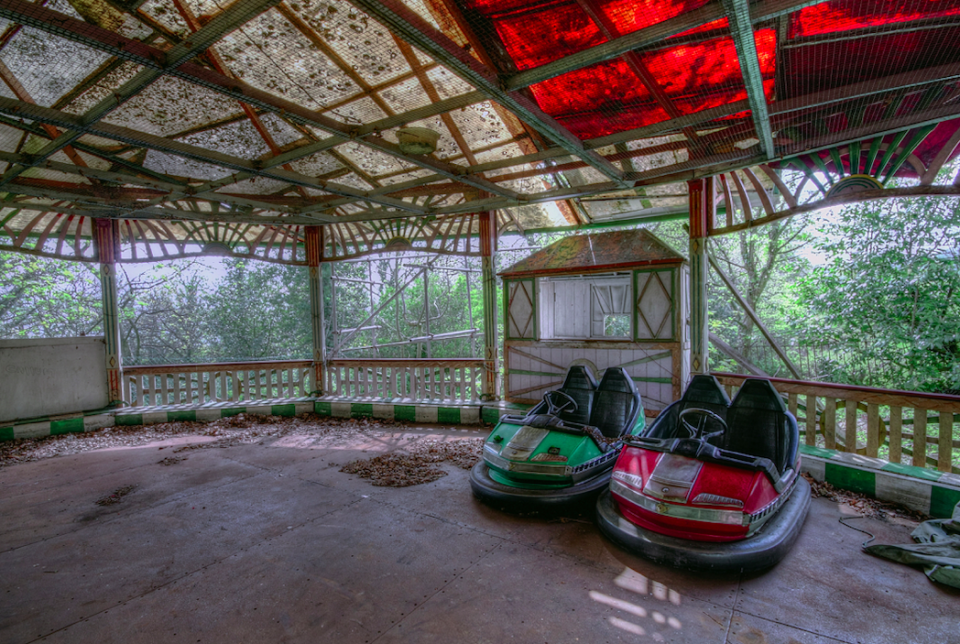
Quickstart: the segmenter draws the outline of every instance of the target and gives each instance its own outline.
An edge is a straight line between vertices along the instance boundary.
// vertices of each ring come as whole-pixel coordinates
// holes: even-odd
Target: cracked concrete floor
[[[176,444],[201,440],[188,437],[142,447],[95,451],[4,468],[0,477],[0,643],[17,644],[38,641],[102,644],[152,642],[338,642],[343,644],[381,642],[543,642],[825,643],[954,642],[960,629],[960,593],[930,584],[921,572],[859,553],[862,535],[837,523],[851,509],[816,498],[797,546],[777,568],[755,576],[709,577],[659,567],[624,553],[604,540],[588,517],[542,518],[502,514],[472,499],[465,471],[444,463],[449,475],[427,485],[383,489],[337,470],[349,460],[395,450],[419,436],[474,437],[483,433],[458,429],[403,429],[331,441],[299,435],[221,449],[192,449],[171,465],[160,464]],[[911,525],[864,519],[853,522],[887,543],[908,543]],[[117,503],[101,506],[94,502],[128,485],[135,488]]]

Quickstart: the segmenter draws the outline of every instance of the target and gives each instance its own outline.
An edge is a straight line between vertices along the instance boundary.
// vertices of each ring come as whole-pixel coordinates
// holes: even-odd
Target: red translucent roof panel
[[[628,33],[663,21],[689,11],[697,9],[707,4],[710,0],[590,0],[598,9],[614,20],[622,33]],[[500,0],[461,0],[461,4],[467,9],[479,12],[489,17],[502,17],[512,13],[527,11],[551,10],[566,0]]]
[[[936,155],[947,143],[949,138],[955,134],[960,127],[960,119],[956,119],[951,121],[941,122],[924,140],[913,153],[926,167],[931,162]],[[904,172],[913,172],[914,170],[910,164],[904,164],[906,170],[902,169],[897,176],[902,176]],[[950,154],[949,159],[955,158],[960,152],[960,145]]]
[[[581,138],[593,138],[666,120],[668,116],[623,58],[598,64],[533,85],[531,90],[541,109],[553,116]],[[740,75],[740,68],[732,38],[724,37],[697,43],[682,45],[641,55],[641,60],[680,113],[687,114],[745,99],[746,91]],[[757,31],[755,35],[766,95],[771,97],[774,83],[776,34],[771,28]]]
[[[717,20],[716,20],[680,33],[667,39],[668,40],[684,38],[700,33],[718,30],[726,30],[728,27],[728,18],[722,18]]]
[[[608,35],[615,38],[703,7],[709,0],[557,0],[539,3],[526,0],[466,0],[464,4],[467,9],[487,16],[506,52],[518,70],[535,68],[605,42]],[[670,115],[642,82],[627,56],[568,73],[531,86],[530,91],[541,108],[582,138],[593,138],[666,120]],[[729,35],[717,36],[728,29],[728,20],[723,18],[679,34],[674,38],[688,38],[704,32],[706,39],[636,54],[680,114],[687,114],[747,98],[733,39]],[[765,90],[770,97],[774,84],[776,33],[774,29],[763,29],[755,34]]]
[[[960,42],[960,27],[900,33],[783,49],[781,63],[791,72],[784,77],[784,99],[811,94],[833,88],[892,75],[946,64],[960,62],[960,47],[942,46],[946,43]]]
[[[577,1],[569,0],[562,2],[554,2],[543,8],[505,13],[501,12],[493,21],[499,36],[519,71],[536,67],[607,41],[600,28]],[[614,36],[621,36],[676,16],[691,8],[705,4],[706,0],[675,0],[664,2],[653,0],[612,0],[604,2],[599,0],[595,3],[597,12],[607,17]],[[686,37],[700,32],[726,28],[728,21],[724,18],[682,33],[674,37]]]
[[[695,10],[707,4],[708,0],[595,0],[594,4],[615,24],[619,35],[623,35],[664,21],[690,11]]]
[[[557,3],[541,0],[460,0],[460,2],[466,9],[477,11],[487,16],[502,15],[516,11],[532,8],[545,8]]]
[[[549,11],[526,13],[495,20],[496,29],[507,50],[518,69],[523,70],[538,66],[577,52],[605,41],[600,29],[575,1],[552,6]]]
[[[598,64],[557,77],[531,86],[531,90],[537,102],[544,111],[558,119],[575,134],[583,138],[591,138],[667,120],[668,114],[654,102],[651,94],[622,59],[618,59]]]
[[[924,19],[960,15],[960,4],[955,0],[874,0],[867,2],[860,0],[834,0],[813,6],[791,14],[789,36],[791,38],[824,34]]]
[[[644,54],[641,58],[662,89],[681,113],[687,114],[745,98],[746,94],[733,38],[716,38],[704,42],[679,46],[665,50]],[[776,34],[772,28],[755,32],[756,45],[766,94],[768,99],[772,96],[775,68]]]

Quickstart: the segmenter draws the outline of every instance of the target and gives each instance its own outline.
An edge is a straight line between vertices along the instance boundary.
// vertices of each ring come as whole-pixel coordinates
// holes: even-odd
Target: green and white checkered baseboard
[[[824,481],[837,488],[860,493],[885,501],[899,504],[938,518],[947,518],[952,515],[953,509],[960,500],[960,476],[928,469],[891,463],[878,459],[802,445],[801,450],[801,470],[816,480]]]
[[[304,397],[306,398],[209,403],[200,405],[170,405],[97,411],[39,419],[5,425],[0,422],[0,440],[31,438],[88,431],[116,425],[126,426],[187,421],[207,422],[244,413],[283,416],[293,416],[309,412],[336,417],[372,417],[382,419],[445,424],[465,424],[496,423],[502,414],[522,412],[528,407],[506,403],[429,404],[406,399],[388,400],[348,400],[325,397]]]

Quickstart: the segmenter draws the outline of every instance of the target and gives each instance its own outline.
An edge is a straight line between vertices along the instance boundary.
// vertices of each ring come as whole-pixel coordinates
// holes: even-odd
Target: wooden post
[[[487,211],[480,215],[480,238],[482,278],[483,312],[484,346],[484,364],[481,385],[481,400],[493,401],[499,398],[496,386],[498,341],[497,334],[497,312],[496,279],[494,268],[494,255],[497,243],[497,235],[495,211]]]
[[[102,303],[103,332],[106,346],[106,366],[110,407],[123,404],[122,370],[119,317],[117,294],[116,262],[119,256],[119,227],[117,219],[93,219],[95,249],[99,260]]]
[[[912,465],[918,467],[926,467],[927,433],[927,410],[924,408],[914,408],[913,436],[914,434],[913,445]]]
[[[715,203],[714,198],[714,177],[688,181],[689,193],[690,280],[691,373],[708,373],[709,333],[707,307],[707,280],[708,276],[707,235],[714,218]]]
[[[306,254],[309,273],[308,283],[311,313],[311,324],[313,343],[313,372],[314,380],[313,395],[323,395],[324,391],[325,338],[324,325],[322,273],[321,267],[324,237],[322,226],[306,226],[305,231],[305,238]]]

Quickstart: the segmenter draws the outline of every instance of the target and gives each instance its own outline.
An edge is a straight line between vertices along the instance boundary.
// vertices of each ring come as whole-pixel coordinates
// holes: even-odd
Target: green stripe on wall
[[[459,424],[461,421],[461,410],[458,408],[438,407],[438,423],[444,423]]]
[[[12,440],[15,438],[14,429],[13,427],[0,427],[0,440]]]
[[[52,421],[50,425],[50,435],[59,435],[69,433],[84,432],[84,426],[83,417],[71,419]]]
[[[837,463],[825,462],[825,478],[826,482],[836,487],[864,494],[872,497],[876,497],[876,472],[862,470]]]
[[[554,378],[559,376],[561,377],[565,375],[561,373],[533,371],[513,369],[510,369],[506,372],[511,375],[526,375],[548,377]]]
[[[127,426],[142,425],[143,423],[141,414],[124,414],[115,416],[115,424],[121,426]]]
[[[934,485],[931,488],[931,502],[930,515],[936,518],[948,518],[952,516],[954,508],[960,501],[960,490],[951,489],[940,486]]]
[[[292,417],[296,415],[296,411],[295,404],[291,404],[271,405],[271,414],[277,416]]]
[[[666,377],[631,377],[634,382],[644,382],[666,384],[672,384],[673,381],[672,378]]]
[[[808,455],[828,459],[832,458],[836,453],[836,452],[822,448],[803,444],[799,446],[800,453]]]
[[[394,420],[416,421],[416,410],[415,406],[407,405],[396,405],[394,408]]]
[[[368,417],[373,416],[373,405],[369,403],[351,403],[351,417],[353,418]]]
[[[940,479],[941,473],[928,469],[907,465],[891,463],[887,463],[881,467],[881,471],[894,473],[920,479],[934,482]]]
[[[314,410],[318,415],[327,416],[332,415],[332,404],[328,401],[317,401],[314,405]]]
[[[225,408],[221,410],[221,416],[222,418],[235,416],[246,412],[246,407],[235,407],[233,408]]]
[[[182,411],[171,411],[167,412],[167,418],[168,422],[173,422],[196,421],[196,410],[184,410]]]
[[[672,353],[670,351],[666,351],[622,364],[617,366],[624,367],[634,366],[672,357]]]

